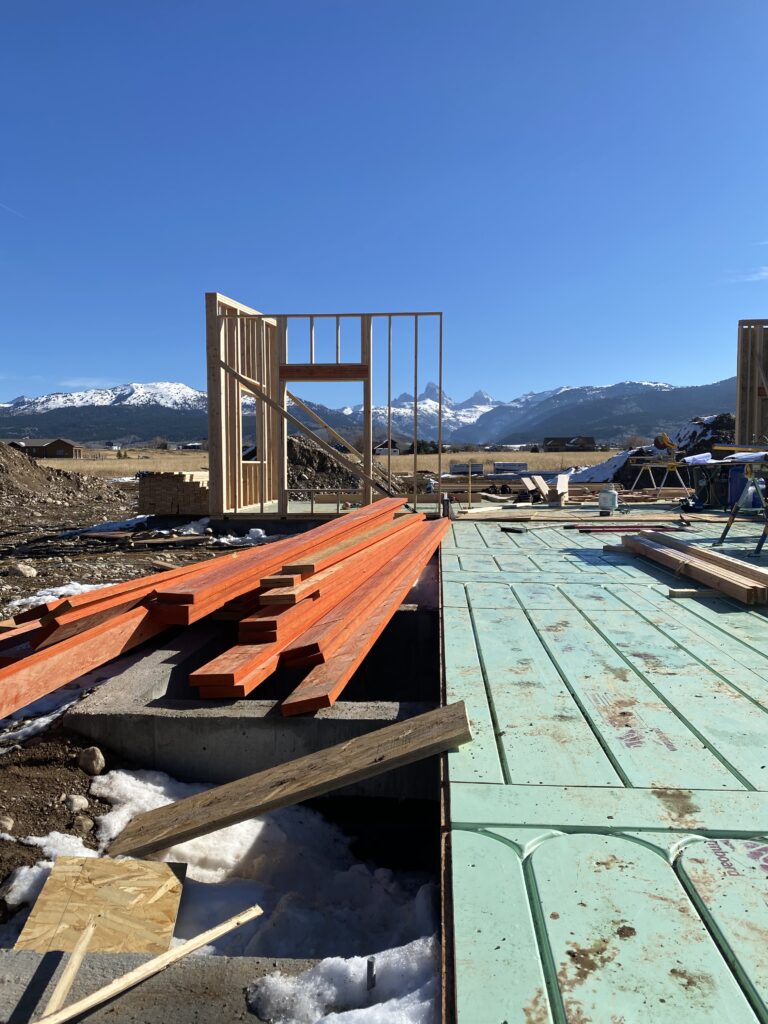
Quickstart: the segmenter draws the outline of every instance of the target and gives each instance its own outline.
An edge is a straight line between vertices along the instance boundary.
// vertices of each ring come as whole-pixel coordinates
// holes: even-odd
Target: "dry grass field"
[[[119,453],[123,457],[119,458],[118,452],[85,449],[83,460],[55,459],[39,460],[42,466],[85,473],[107,479],[131,476],[140,471],[165,472],[188,472],[208,470],[208,452],[194,451],[170,451],[136,448]],[[443,472],[449,472],[451,462],[483,462],[485,472],[493,472],[493,462],[526,462],[530,472],[550,471],[599,463],[615,454],[618,448],[607,452],[563,453],[500,452],[494,453],[457,451],[443,454]],[[400,474],[411,474],[413,467],[413,455],[392,456],[392,472]],[[437,455],[418,455],[418,470],[436,473],[438,461]],[[387,459],[383,456],[376,459],[385,471]]]
[[[121,452],[91,449],[84,449],[83,458],[79,460],[61,459],[38,459],[40,465],[52,468],[78,472],[106,479],[131,476],[140,471],[165,472],[190,472],[208,469],[208,453],[203,451],[170,451],[136,448]]]
[[[609,451],[592,452],[533,453],[525,451],[517,452],[498,452],[494,453],[457,451],[443,454],[442,459],[443,472],[449,472],[451,462],[483,462],[484,472],[493,472],[493,462],[527,462],[529,472],[561,470],[573,466],[585,466],[602,462],[616,454],[619,449],[613,449]],[[410,473],[413,468],[413,455],[408,455],[392,456],[392,471],[396,473]],[[418,455],[418,469],[437,473],[438,455]],[[377,460],[386,468],[386,455]]]

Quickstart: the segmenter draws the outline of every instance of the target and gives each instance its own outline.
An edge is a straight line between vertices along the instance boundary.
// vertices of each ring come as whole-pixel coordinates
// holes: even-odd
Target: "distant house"
[[[596,451],[597,449],[595,438],[587,436],[577,436],[573,437],[545,437],[543,443],[543,451],[550,452],[575,451]]]
[[[379,456],[390,454],[393,455],[400,455],[400,450],[394,442],[390,445],[384,442],[373,448],[373,454]]]
[[[82,448],[77,442],[64,438],[24,438],[10,440],[6,443],[34,458],[59,458],[82,459]]]

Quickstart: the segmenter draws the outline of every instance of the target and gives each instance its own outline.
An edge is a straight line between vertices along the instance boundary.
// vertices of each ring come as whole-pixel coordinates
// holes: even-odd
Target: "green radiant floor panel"
[[[451,889],[455,1008],[459,1024],[693,1024],[768,1021],[768,802],[768,612],[720,597],[669,599],[668,588],[691,585],[658,567],[626,554],[603,553],[604,544],[620,544],[620,535],[591,535],[556,527],[515,534],[501,532],[495,523],[455,522],[442,552],[444,658],[448,700],[466,700],[475,739],[448,757]],[[747,560],[756,540],[756,526],[739,526],[726,550]],[[702,524],[689,539],[707,544],[720,533],[717,525]]]

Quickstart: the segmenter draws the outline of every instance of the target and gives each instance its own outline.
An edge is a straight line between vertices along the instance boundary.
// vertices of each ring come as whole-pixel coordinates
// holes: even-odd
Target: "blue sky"
[[[768,6],[761,0],[474,0],[460,4],[446,0],[128,0],[109,2],[6,2],[0,39],[0,398],[133,380],[175,380],[205,386],[203,292],[216,289],[269,312],[439,308],[445,311],[446,391],[460,400],[478,387],[507,399],[527,390],[629,379],[704,383],[734,374],[737,319],[768,316],[767,93],[763,51],[768,32]]]

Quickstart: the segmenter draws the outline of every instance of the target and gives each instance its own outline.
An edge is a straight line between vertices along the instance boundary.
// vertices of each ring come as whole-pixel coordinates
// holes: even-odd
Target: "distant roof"
[[[74,447],[81,447],[80,442],[65,438],[59,437],[54,438],[0,438],[0,440],[7,444],[16,444],[26,446],[45,446],[57,442],[63,442]]]

